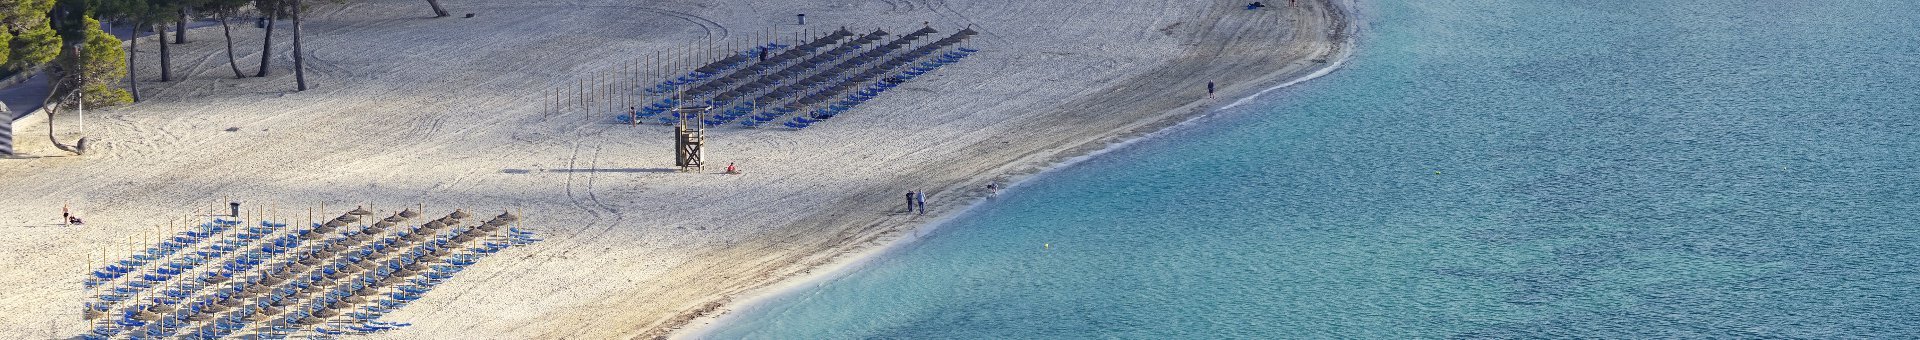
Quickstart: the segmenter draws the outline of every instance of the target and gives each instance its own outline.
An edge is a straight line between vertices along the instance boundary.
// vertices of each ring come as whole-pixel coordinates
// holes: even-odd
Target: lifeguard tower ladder
[[[712,108],[711,106],[686,106],[675,109],[679,117],[674,130],[675,148],[675,164],[683,172],[700,171],[704,165],[704,139],[705,121],[707,114]]]

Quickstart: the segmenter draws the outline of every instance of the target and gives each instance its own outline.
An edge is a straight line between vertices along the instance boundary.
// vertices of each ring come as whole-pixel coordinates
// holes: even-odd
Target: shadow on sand
[[[603,169],[591,168],[589,169],[503,169],[501,173],[516,174],[539,173],[547,172],[562,173],[665,173],[676,172],[679,170],[668,168],[611,168]]]

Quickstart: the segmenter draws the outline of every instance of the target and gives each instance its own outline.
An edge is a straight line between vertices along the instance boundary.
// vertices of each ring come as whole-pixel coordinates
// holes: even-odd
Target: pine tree
[[[446,10],[439,4],[438,0],[427,0],[431,8],[434,13],[436,18],[450,16],[450,13]]]
[[[90,9],[95,17],[123,24],[129,27],[130,36],[137,37],[146,24],[144,14],[148,12],[148,5],[146,0],[97,0]],[[137,55],[139,39],[130,39],[128,49],[125,54],[126,59],[125,67],[127,88],[134,102],[140,101],[141,97],[138,89],[137,70],[138,64],[134,61]]]
[[[168,24],[175,23],[179,19],[174,15],[181,7],[181,1],[175,0],[146,0],[147,6],[147,11],[141,14],[145,22],[155,25],[153,30],[156,34],[156,41],[159,46],[161,71],[160,69],[161,82],[167,82],[172,80],[171,65],[171,52],[167,42]]]
[[[197,8],[215,17],[220,21],[225,39],[227,56],[231,68],[237,78],[243,78],[247,76],[238,68],[234,53],[230,22],[230,18],[253,1],[250,0],[211,0],[202,2]]]
[[[129,92],[116,86],[127,67],[125,52],[121,47],[121,41],[110,34],[101,30],[99,20],[88,17],[82,19],[86,25],[84,41],[81,43],[78,55],[73,58],[62,58],[76,64],[69,65],[68,69],[79,71],[67,76],[78,78],[83,94],[84,102],[86,106],[100,107],[127,103],[133,100]]]
[[[59,54],[60,38],[52,26],[48,16],[54,4],[54,0],[18,0],[0,3],[0,23],[6,27],[4,36],[7,46],[4,57],[0,57],[6,69],[14,71],[23,70],[50,61]]]
[[[273,33],[277,19],[281,13],[281,1],[277,0],[255,0],[254,5],[262,14],[265,20],[265,31],[263,35],[263,45],[261,55],[261,60],[256,77],[265,77],[269,75],[271,56],[272,58],[272,41]]]
[[[292,0],[291,11],[291,16],[293,20],[293,39],[292,44],[293,51],[294,69],[296,77],[297,91],[304,91],[308,89],[307,82],[304,73],[304,53],[301,42],[301,31],[302,23],[300,15],[302,3],[301,0]]]

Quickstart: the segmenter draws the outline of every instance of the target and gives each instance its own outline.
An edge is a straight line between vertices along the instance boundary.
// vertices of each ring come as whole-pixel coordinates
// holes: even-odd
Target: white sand
[[[306,30],[313,90],[293,94],[289,59],[279,57],[276,77],[231,80],[218,28],[194,30],[191,44],[174,46],[176,71],[189,80],[158,84],[156,66],[143,62],[143,104],[88,114],[86,126],[95,148],[90,155],[0,161],[0,260],[11,265],[0,277],[0,336],[67,337],[84,331],[79,318],[83,254],[191,213],[214,213],[225,196],[276,207],[280,219],[305,219],[306,210],[325,202],[332,215],[354,204],[389,210],[421,203],[432,217],[456,206],[480,211],[523,210],[527,224],[545,232],[547,241],[488,258],[388,318],[415,324],[379,338],[578,338],[655,337],[740,296],[884,242],[978,198],[987,179],[1011,180],[1119,140],[1162,128],[1235,98],[1319,70],[1346,50],[1344,16],[1313,0],[1297,8],[1247,12],[1236,2],[1100,0],[1069,4],[1041,1],[853,1],[843,4],[783,0],[712,3],[701,1],[463,1],[447,3],[455,14],[478,12],[477,18],[428,19],[418,0],[326,5],[309,14]],[[983,52],[908,83],[838,118],[801,131],[724,128],[710,131],[709,160],[740,163],[747,176],[659,172],[672,164],[667,129],[606,124],[607,113],[544,115],[552,89],[651,55],[715,38],[742,41],[755,32],[795,32],[793,13],[806,13],[813,27],[907,32],[926,21],[947,32],[970,23],[983,32],[973,44]],[[244,71],[257,63],[259,30],[246,23],[235,27]],[[929,191],[928,216],[898,214],[902,191]],[[53,156],[40,124],[18,141],[23,152]],[[90,219],[88,228],[53,226],[63,201]],[[1204,101],[1204,84],[1211,79],[1222,86],[1221,101]],[[150,62],[157,47],[146,40],[141,60]],[[290,39],[275,36],[283,54]],[[71,115],[56,120],[69,130]]]

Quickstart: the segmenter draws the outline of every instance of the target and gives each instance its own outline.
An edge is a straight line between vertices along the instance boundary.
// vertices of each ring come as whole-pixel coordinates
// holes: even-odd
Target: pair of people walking
[[[911,213],[915,212],[917,207],[919,214],[924,215],[925,211],[925,197],[923,193],[916,191],[908,191],[905,195],[907,206],[907,212]]]

